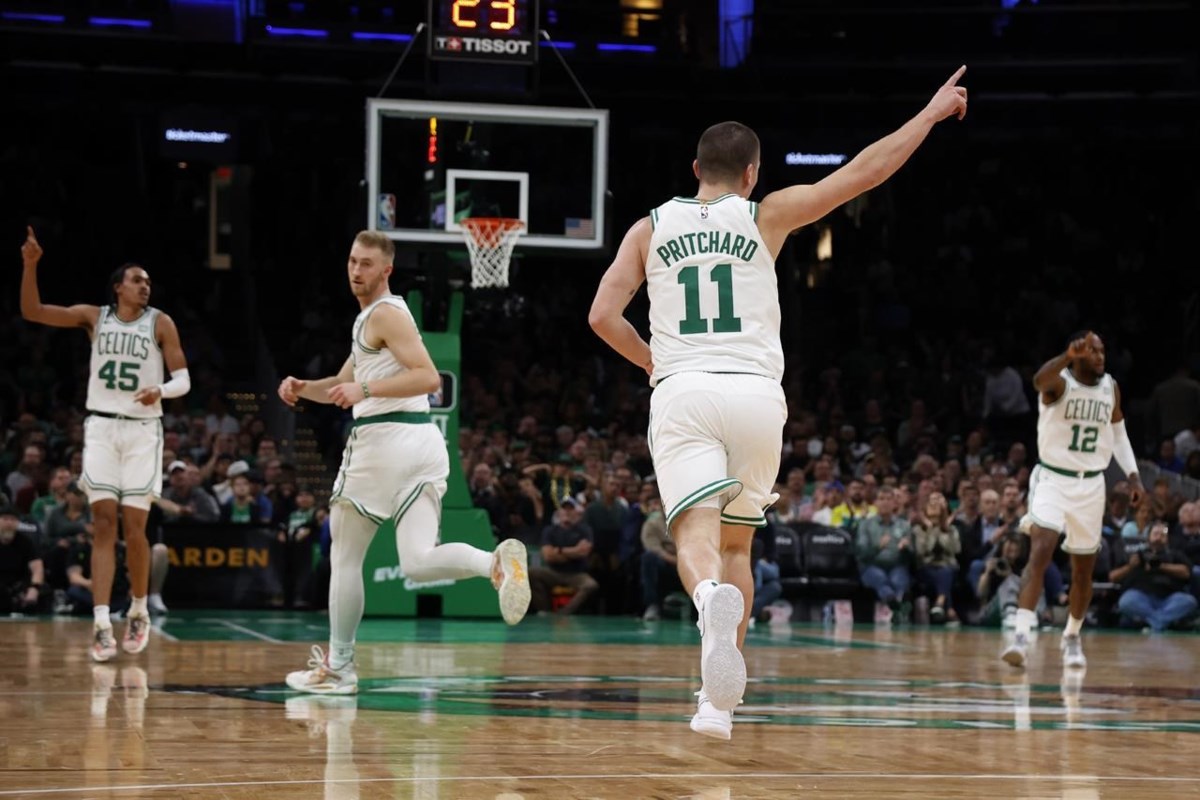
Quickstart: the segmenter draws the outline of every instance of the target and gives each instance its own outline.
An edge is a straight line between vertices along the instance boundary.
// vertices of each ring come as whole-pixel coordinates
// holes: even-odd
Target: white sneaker
[[[1026,661],[1029,644],[1029,639],[1024,633],[1016,633],[1011,642],[1001,655],[1002,660],[1015,667],[1023,667]]]
[[[1063,655],[1063,663],[1065,667],[1076,669],[1086,669],[1087,663],[1086,657],[1083,652],[1080,634],[1068,635],[1062,637],[1060,645]]]
[[[164,615],[168,613],[168,609],[162,599],[161,595],[157,594],[149,594],[147,602],[147,608],[152,615]]]
[[[661,616],[660,608],[657,604],[653,604],[648,606],[642,616],[642,621],[658,621]]]
[[[744,598],[740,590],[732,584],[719,584],[708,596],[700,613],[699,624],[702,640],[701,672],[703,693],[716,710],[731,711],[741,702],[747,678],[745,663],[737,644],[737,633],[744,614]]]
[[[698,694],[697,710],[690,722],[690,726],[693,731],[713,738],[725,740],[731,739],[732,727],[732,712],[715,709],[702,689]]]
[[[528,611],[531,599],[531,591],[528,578],[527,551],[523,543],[515,539],[507,539],[499,544],[494,552],[492,571],[492,583],[498,592],[500,609],[504,621],[510,625],[515,625],[521,621]]]
[[[147,647],[150,634],[151,622],[149,615],[132,614],[127,617],[126,633],[122,641],[122,647],[127,654],[138,654],[144,651]]]
[[[105,662],[114,658],[118,655],[116,640],[111,625],[104,627],[94,627],[94,634],[90,654],[93,661],[98,662]]]
[[[357,674],[353,662],[337,670],[332,668],[326,655],[319,646],[313,645],[308,665],[310,669],[288,673],[286,680],[287,685],[294,690],[314,694],[343,695],[356,693],[358,686]]]

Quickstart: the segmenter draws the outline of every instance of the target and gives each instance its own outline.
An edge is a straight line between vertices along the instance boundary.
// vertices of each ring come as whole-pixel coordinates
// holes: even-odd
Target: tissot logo
[[[528,40],[500,40],[488,38],[447,36],[434,37],[434,48],[439,51],[456,53],[523,56],[528,55],[532,46],[532,42]]]

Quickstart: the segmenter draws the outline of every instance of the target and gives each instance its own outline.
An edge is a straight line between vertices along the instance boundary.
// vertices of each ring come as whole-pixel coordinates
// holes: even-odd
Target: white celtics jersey
[[[134,322],[124,322],[117,317],[115,308],[107,305],[100,307],[98,322],[92,338],[90,369],[86,407],[91,411],[137,418],[156,418],[162,416],[161,402],[146,406],[133,400],[138,389],[160,385],[164,382],[164,365],[162,353],[157,341],[155,331],[159,311],[148,306]]]
[[[360,312],[353,325],[351,354],[355,381],[360,383],[394,376],[403,373],[407,368],[400,364],[387,348],[373,349],[366,346],[364,335],[364,328],[372,312],[383,303],[396,307],[411,318],[411,314],[403,298],[388,294],[374,302]],[[401,411],[410,412],[428,412],[430,408],[428,395],[404,398],[382,397],[369,397],[353,406],[354,418]]]
[[[1039,459],[1048,466],[1074,471],[1103,471],[1109,466],[1113,452],[1112,418],[1115,402],[1114,382],[1106,373],[1094,387],[1076,381],[1069,369],[1065,368],[1060,373],[1066,384],[1066,391],[1055,403],[1047,405],[1039,397],[1038,441]]]
[[[731,193],[706,202],[678,196],[650,212],[653,229],[646,267],[646,277],[650,303],[651,348],[654,364],[652,385],[673,374],[686,371],[756,374],[781,381],[784,365],[780,334],[780,311],[773,259],[763,244],[756,222],[758,204]]]

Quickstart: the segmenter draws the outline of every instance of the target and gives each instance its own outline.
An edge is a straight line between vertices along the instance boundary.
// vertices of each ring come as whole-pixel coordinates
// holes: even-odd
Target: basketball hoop
[[[522,234],[525,225],[521,220],[513,218],[473,217],[463,219],[461,224],[472,264],[471,288],[507,287],[509,280],[509,268],[512,251],[518,236]]]

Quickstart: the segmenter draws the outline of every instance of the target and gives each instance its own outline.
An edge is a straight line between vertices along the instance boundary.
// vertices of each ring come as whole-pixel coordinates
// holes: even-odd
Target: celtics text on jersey
[[[139,389],[163,384],[165,371],[163,356],[155,334],[159,310],[148,306],[137,319],[127,322],[121,320],[112,306],[101,306],[92,341],[86,407],[90,411],[135,418],[153,418],[162,416],[161,401],[147,406],[133,400]]]
[[[1077,472],[1097,472],[1105,470],[1112,459],[1114,440],[1112,421],[1116,399],[1113,379],[1107,373],[1094,385],[1090,386],[1077,381],[1067,367],[1060,373],[1065,383],[1064,393],[1053,403],[1047,404],[1039,399],[1038,438],[1039,459],[1048,466]]]

